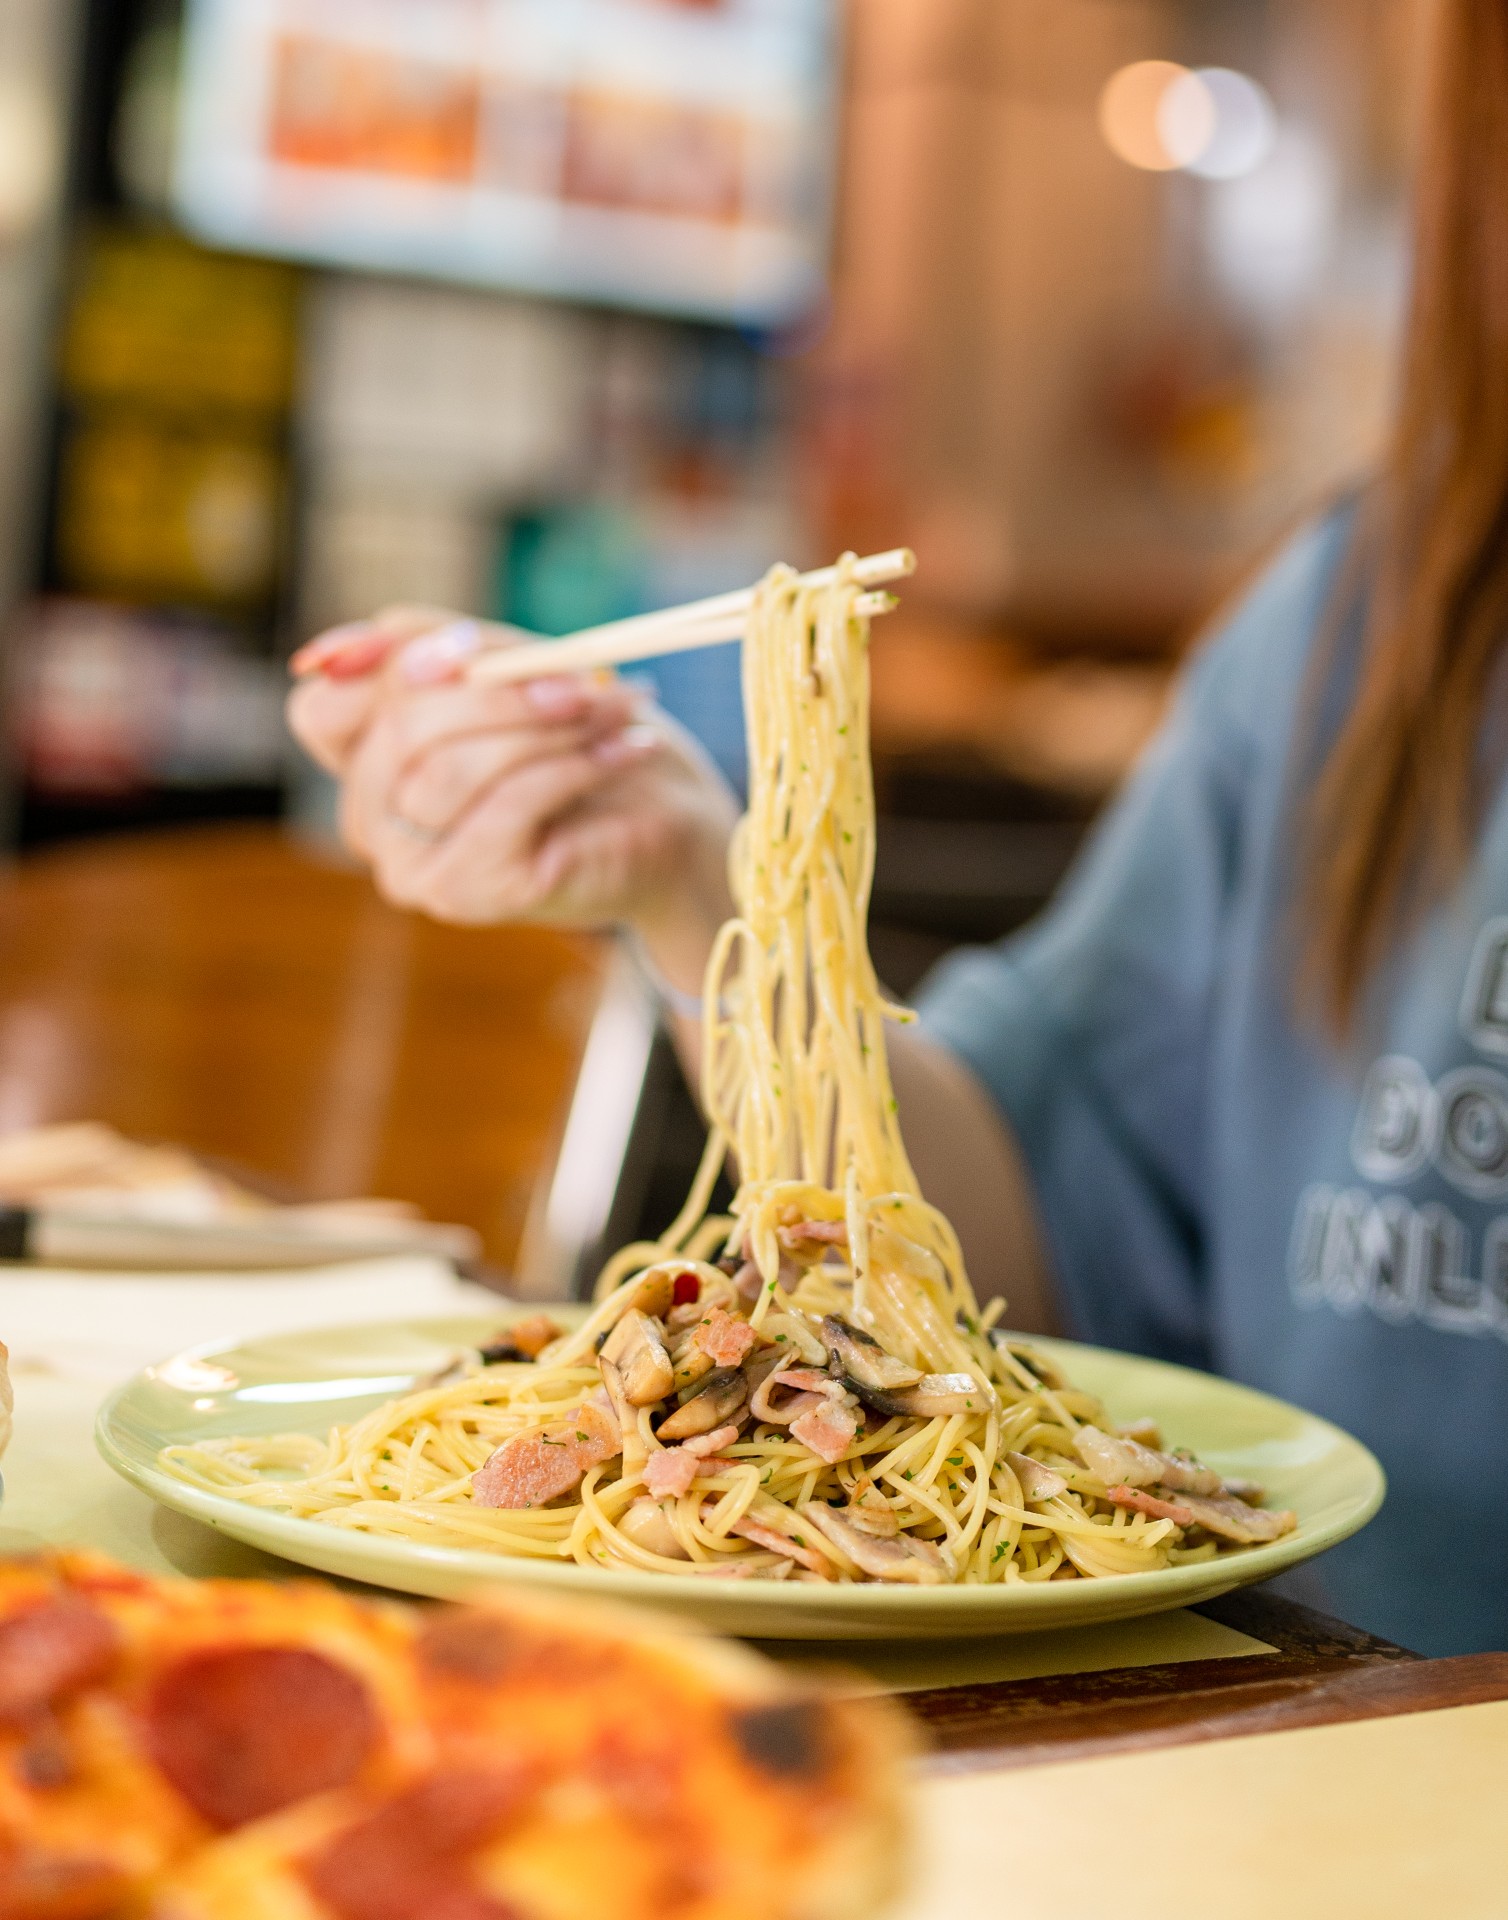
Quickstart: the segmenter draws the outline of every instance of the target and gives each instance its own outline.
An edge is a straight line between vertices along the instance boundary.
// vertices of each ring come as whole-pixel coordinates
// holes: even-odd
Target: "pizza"
[[[884,1904],[899,1882],[904,1846],[901,1715],[885,1703],[792,1679],[768,1661],[677,1621],[500,1593],[463,1605],[424,1608],[353,1597],[323,1583],[157,1581],[87,1556],[0,1562],[0,1920],[787,1920],[857,1920]]]

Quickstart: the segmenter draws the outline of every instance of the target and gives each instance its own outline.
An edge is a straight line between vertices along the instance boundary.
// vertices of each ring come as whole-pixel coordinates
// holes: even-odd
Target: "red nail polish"
[[[391,651],[392,643],[388,636],[372,635],[363,641],[355,642],[335,651],[322,664],[321,669],[328,678],[339,680],[360,678],[385,660]]]

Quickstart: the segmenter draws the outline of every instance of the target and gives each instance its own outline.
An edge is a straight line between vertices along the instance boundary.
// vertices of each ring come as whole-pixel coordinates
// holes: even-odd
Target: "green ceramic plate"
[[[411,1386],[462,1349],[493,1336],[505,1312],[487,1320],[419,1320],[292,1334],[221,1349],[198,1349],[145,1371],[111,1397],[98,1416],[97,1441],[108,1464],[161,1503],[264,1550],[327,1573],[411,1593],[455,1597],[500,1580],[540,1587],[590,1591],[683,1611],[724,1632],[770,1638],[832,1639],[945,1637],[1022,1632],[1120,1619],[1186,1606],[1267,1577],[1323,1551],[1358,1530],[1376,1512],[1384,1495],[1383,1471],[1365,1448],[1337,1427],[1268,1396],[1187,1369],[1065,1342],[1040,1341],[1078,1385],[1100,1396],[1119,1420],[1153,1415],[1168,1435],[1222,1471],[1261,1481],[1274,1505],[1297,1509],[1300,1528],[1277,1543],[1162,1572],[1040,1585],[935,1587],[721,1582],[594,1569],[376,1537],[253,1508],[192,1488],[164,1474],[156,1463],[162,1447],[233,1433],[299,1430],[321,1435]]]

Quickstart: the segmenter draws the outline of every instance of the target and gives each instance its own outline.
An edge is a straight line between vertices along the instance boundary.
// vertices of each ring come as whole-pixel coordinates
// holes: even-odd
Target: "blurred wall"
[[[961,609],[1067,635],[1158,639],[1198,612],[1299,509],[1364,470],[1386,422],[1403,261],[1399,220],[1418,0],[875,0],[852,0],[850,115],[835,327],[823,356],[834,407],[864,416],[847,431],[854,463],[889,473],[889,492],[854,478],[838,511],[903,525],[928,562],[920,588]],[[1101,89],[1120,66],[1152,58],[1243,69],[1264,85],[1280,116],[1273,155],[1247,178],[1219,182],[1134,170],[1109,150],[1096,121]]]

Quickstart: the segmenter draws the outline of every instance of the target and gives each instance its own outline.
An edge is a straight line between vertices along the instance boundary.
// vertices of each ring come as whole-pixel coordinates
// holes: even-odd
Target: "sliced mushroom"
[[[880,1581],[924,1585],[943,1584],[952,1577],[952,1570],[942,1550],[935,1544],[902,1534],[886,1540],[861,1531],[833,1509],[814,1502],[799,1511],[801,1519],[809,1521],[848,1556],[863,1574]]]
[[[673,1304],[675,1277],[673,1273],[657,1270],[653,1270],[642,1276],[628,1303],[627,1311],[637,1311],[655,1319],[662,1320]]]
[[[658,1325],[640,1309],[630,1309],[610,1332],[602,1347],[600,1359],[615,1366],[621,1379],[624,1396],[631,1407],[648,1406],[666,1398],[673,1389],[674,1370]]]
[[[614,1362],[604,1355],[599,1357],[599,1365],[606,1393],[611,1404],[611,1414],[619,1424],[624,1474],[630,1476],[641,1471],[648,1452],[639,1430],[637,1412],[628,1400],[622,1376]]]
[[[1006,1453],[1005,1458],[1020,1483],[1024,1500],[1029,1503],[1040,1502],[1058,1497],[1067,1492],[1068,1484],[1061,1474],[1027,1455],[1014,1451]]]
[[[656,1436],[667,1443],[711,1432],[729,1421],[747,1405],[749,1385],[738,1368],[725,1368],[711,1372],[693,1394],[661,1421]]]
[[[1145,1487],[1161,1483],[1178,1491],[1218,1498],[1222,1492],[1222,1480],[1216,1472],[1185,1456],[1164,1453],[1145,1447],[1133,1440],[1110,1435],[1094,1427],[1085,1425],[1074,1434],[1075,1447],[1086,1467],[1106,1484]]]
[[[661,1503],[646,1496],[635,1500],[618,1521],[618,1530],[636,1545],[663,1558],[687,1561],[691,1557],[678,1537],[669,1517]]]
[[[900,1522],[893,1510],[882,1501],[877,1505],[857,1504],[845,1509],[843,1516],[851,1525],[860,1531],[877,1538],[894,1538],[900,1531]]]
[[[869,1407],[884,1414],[924,1418],[945,1417],[957,1414],[987,1410],[993,1403],[993,1396],[968,1373],[922,1375],[915,1385],[897,1392],[878,1391],[850,1378],[848,1383],[855,1394]]]
[[[712,1372],[717,1363],[697,1345],[689,1333],[683,1330],[670,1349],[674,1371],[673,1378],[673,1391],[679,1395]]]
[[[821,1321],[822,1332],[835,1365],[855,1392],[893,1393],[916,1387],[923,1379],[922,1372],[891,1355],[871,1336],[835,1315],[828,1315]]]
[[[862,1531],[878,1537],[893,1537],[899,1530],[899,1520],[889,1502],[873,1480],[866,1476],[853,1484],[848,1503],[841,1516]]]

